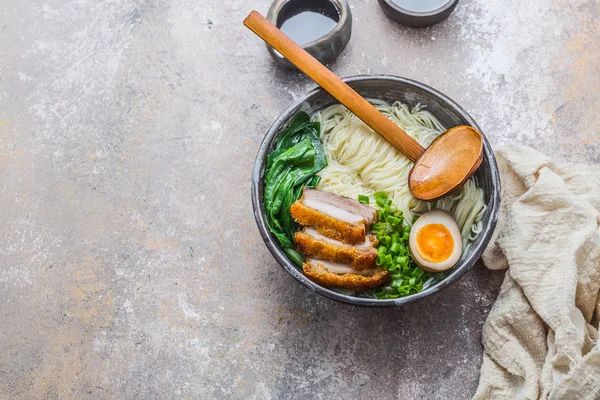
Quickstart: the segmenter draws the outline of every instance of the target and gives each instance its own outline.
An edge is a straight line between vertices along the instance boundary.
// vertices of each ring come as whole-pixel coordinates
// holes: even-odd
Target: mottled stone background
[[[0,399],[109,399],[468,399],[475,391],[481,359],[480,329],[497,293],[503,275],[478,265],[461,282],[433,298],[405,308],[379,310],[355,308],[314,296],[284,272],[264,247],[254,223],[250,200],[250,174],[257,148],[267,128],[288,104],[315,85],[301,74],[277,69],[260,40],[243,27],[242,20],[252,8],[266,14],[268,0],[2,0],[0,6]],[[371,73],[388,73],[412,78],[434,86],[458,101],[474,116],[495,146],[514,141],[531,144],[561,160],[590,163],[600,159],[600,3],[596,0],[462,0],[450,19],[430,29],[405,29],[386,18],[374,0],[350,0],[354,17],[353,37],[343,56],[330,67],[341,76]]]

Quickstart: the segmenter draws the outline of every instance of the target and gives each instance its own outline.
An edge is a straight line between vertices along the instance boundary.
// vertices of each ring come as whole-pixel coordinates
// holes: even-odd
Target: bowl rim
[[[270,127],[261,144],[258,151],[252,173],[251,192],[253,211],[259,232],[268,249],[281,266],[292,276],[310,290],[330,299],[348,304],[361,306],[382,307],[399,306],[414,302],[439,292],[457,281],[477,262],[493,235],[499,215],[500,207],[500,177],[495,157],[488,139],[483,134],[483,150],[490,164],[492,191],[488,210],[490,217],[487,225],[483,228],[481,240],[470,249],[470,253],[453,273],[441,282],[416,294],[396,299],[376,299],[356,297],[339,293],[319,285],[308,279],[287,257],[268,229],[265,218],[264,206],[260,198],[260,184],[262,184],[262,173],[270,145],[281,129],[282,124],[300,109],[303,104],[310,100],[315,96],[324,92],[323,88],[317,87],[295,101],[282,112]],[[355,82],[370,80],[394,81],[415,87],[432,95],[452,108],[466,121],[472,126],[481,131],[478,125],[466,111],[450,98],[432,87],[411,79],[390,75],[358,75],[341,79],[350,85]]]

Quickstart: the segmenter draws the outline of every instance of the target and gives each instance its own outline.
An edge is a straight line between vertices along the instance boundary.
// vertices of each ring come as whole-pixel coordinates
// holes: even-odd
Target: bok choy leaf
[[[303,187],[315,188],[320,179],[316,174],[327,165],[327,159],[319,137],[319,123],[311,122],[309,116],[304,112],[299,112],[292,120],[288,127],[278,138],[275,149],[267,157],[265,172],[265,180],[264,201],[268,228],[274,234],[286,253],[294,263],[300,266],[305,258],[294,250],[294,234],[299,228],[290,216],[290,206],[301,197]]]

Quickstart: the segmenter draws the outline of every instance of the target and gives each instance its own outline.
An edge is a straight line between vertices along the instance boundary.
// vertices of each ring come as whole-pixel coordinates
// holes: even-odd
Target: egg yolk
[[[446,260],[451,256],[454,248],[454,241],[452,236],[444,224],[429,224],[424,226],[418,231],[416,236],[417,250],[423,259],[429,262],[438,263]]]

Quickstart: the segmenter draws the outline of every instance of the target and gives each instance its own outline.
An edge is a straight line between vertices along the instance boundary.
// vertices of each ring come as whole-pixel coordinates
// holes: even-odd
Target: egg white
[[[432,272],[441,272],[451,269],[460,259],[462,252],[462,238],[458,225],[452,216],[448,213],[442,210],[432,210],[425,213],[418,218],[412,226],[409,238],[409,246],[414,260],[425,270]],[[452,237],[454,242],[454,247],[449,258],[440,262],[431,262],[426,260],[419,254],[417,240],[417,233],[425,226],[430,224],[439,224],[444,225]]]

